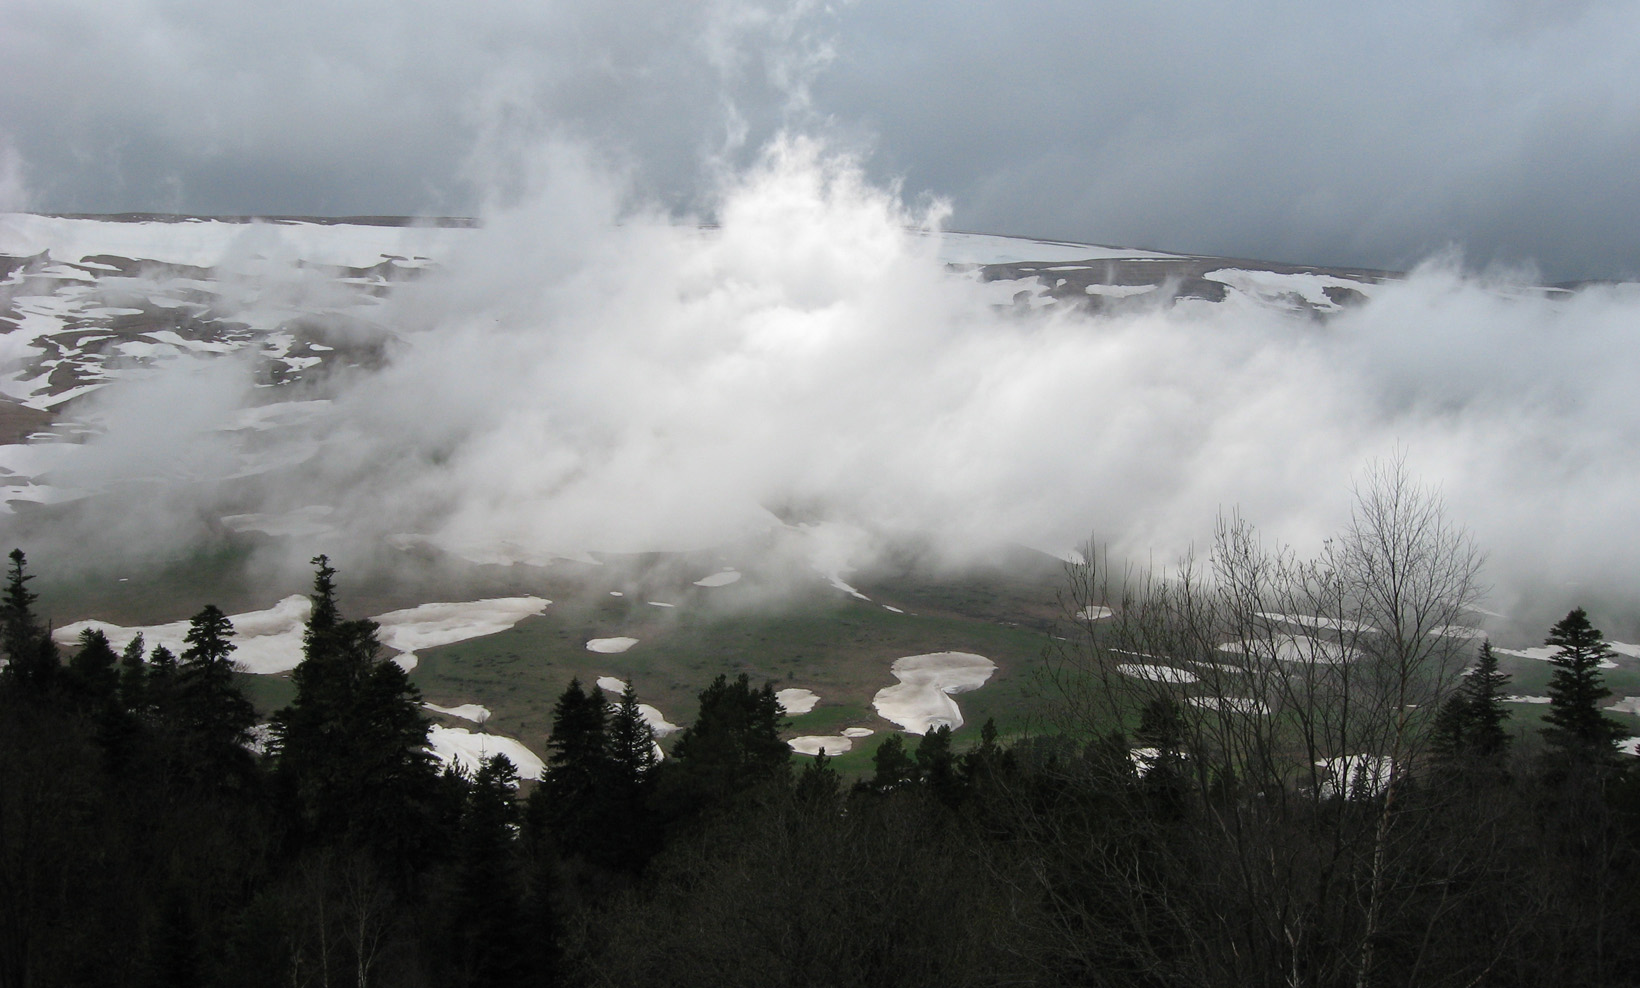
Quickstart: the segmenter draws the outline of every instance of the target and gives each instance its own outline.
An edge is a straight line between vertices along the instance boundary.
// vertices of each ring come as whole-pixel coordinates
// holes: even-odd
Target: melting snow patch
[[[328,520],[335,510],[328,506],[314,505],[301,508],[284,514],[239,514],[224,516],[220,519],[224,525],[234,532],[256,532],[277,537],[309,537],[333,534],[337,530]]]
[[[623,653],[638,643],[638,639],[630,637],[593,638],[587,642],[585,647],[589,651],[606,654],[614,654]]]
[[[1640,715],[1640,696],[1625,696],[1604,709],[1613,712]]]
[[[231,657],[243,672],[256,674],[276,674],[292,670],[302,660],[302,638],[311,603],[305,595],[292,595],[280,601],[271,608],[228,616],[236,632],[232,640],[236,647]],[[162,645],[179,657],[186,648],[185,639],[192,623],[187,620],[152,626],[124,627],[90,619],[58,628],[53,636],[59,644],[72,647],[83,630],[89,628],[103,631],[116,651],[122,650],[139,632],[149,650]]]
[[[1501,654],[1542,661],[1548,661],[1558,654],[1559,648],[1545,645],[1519,649],[1511,649],[1494,647],[1493,652]],[[1619,666],[1614,662],[1608,659],[1600,661],[1599,669],[1615,669]],[[1615,646],[1623,643],[1607,643],[1613,645],[1613,650],[1623,654],[1638,654],[1632,651],[1625,653]],[[1625,645],[1625,649],[1633,650],[1637,647]]]
[[[1373,632],[1377,630],[1373,625],[1351,620],[1309,615],[1294,615],[1271,612],[1259,612],[1257,616],[1273,621],[1320,629]]]
[[[1528,704],[1550,704],[1551,698],[1547,696],[1533,695],[1505,695],[1500,698],[1505,702]]]
[[[1619,744],[1617,750],[1621,753],[1633,756],[1640,756],[1640,736],[1635,737],[1631,737]]]
[[[1317,761],[1316,765],[1323,769],[1320,790],[1322,796],[1328,797],[1342,795],[1348,798],[1377,795],[1383,791],[1391,781],[1394,770],[1394,762],[1390,757],[1358,754]]]
[[[960,727],[963,721],[959,708],[950,695],[975,689],[983,685],[995,671],[995,663],[981,655],[959,652],[937,652],[899,658],[890,669],[901,682],[897,685],[884,688],[875,695],[873,704],[880,716],[899,725],[909,733],[922,735],[939,726]]]
[[[897,614],[904,614],[904,610],[888,605],[882,605],[884,609]]]
[[[491,711],[482,705],[474,704],[464,704],[453,707],[445,707],[430,703],[424,702],[422,707],[444,714],[464,719],[478,723],[482,723],[491,717]]]
[[[1110,608],[1096,605],[1088,605],[1076,613],[1077,619],[1084,621],[1095,621],[1111,617],[1114,613]]]
[[[741,579],[742,574],[730,567],[720,572],[712,574],[696,581],[694,585],[704,587],[719,587],[735,583]]]
[[[850,751],[854,742],[847,736],[803,736],[790,739],[787,744],[797,753],[816,757],[822,750],[830,757]]]
[[[509,629],[525,618],[540,614],[551,601],[531,596],[487,599],[469,602],[438,602],[390,612],[377,616],[382,644],[404,653],[395,659],[408,670],[414,668],[417,651],[495,634]]]
[[[539,778],[545,766],[542,760],[516,739],[503,736],[472,732],[463,728],[451,728],[435,725],[430,728],[427,746],[441,762],[447,765],[454,764],[467,773],[476,773],[484,760],[498,754],[506,756],[517,769],[520,780]]]
[[[1143,285],[1088,284],[1084,290],[1087,295],[1098,295],[1110,297],[1127,297],[1147,293],[1155,290],[1158,286],[1153,284]]]
[[[638,707],[640,716],[650,727],[657,738],[666,736],[681,730],[680,726],[670,723],[659,710],[651,705],[640,703]],[[627,689],[627,683],[615,677],[605,676],[597,679],[597,686],[608,694],[613,694],[610,703],[611,708],[618,705],[617,698]],[[656,752],[658,757],[665,757],[657,745]]]
[[[1118,671],[1128,676],[1159,683],[1187,684],[1197,682],[1198,678],[1194,673],[1170,666],[1132,663],[1118,665]]]
[[[1252,698],[1238,697],[1194,696],[1187,699],[1191,704],[1203,709],[1262,715],[1267,714],[1269,710],[1262,701]]]
[[[846,728],[841,732],[843,737],[854,739],[870,736],[874,733],[874,729],[859,727]]]
[[[1487,637],[1483,629],[1454,625],[1447,625],[1436,629],[1431,633],[1436,636],[1468,640],[1478,640]]]
[[[648,605],[666,608],[673,608],[677,605],[671,603],[652,601],[647,601]]]
[[[1295,635],[1269,639],[1225,643],[1218,646],[1219,651],[1264,659],[1272,659],[1283,662],[1310,663],[1332,665],[1341,664],[1356,657],[1355,650],[1347,649],[1339,643],[1321,640],[1301,635]]]
[[[819,696],[810,690],[801,688],[788,688],[777,691],[776,696],[777,701],[785,713],[793,715],[803,714],[812,710],[819,700]]]

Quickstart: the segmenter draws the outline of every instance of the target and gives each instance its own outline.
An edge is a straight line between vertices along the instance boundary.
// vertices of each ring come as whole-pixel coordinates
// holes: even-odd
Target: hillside
[[[470,221],[284,218],[0,216],[0,456],[8,538],[28,547],[65,645],[89,620],[104,622],[118,646],[139,626],[152,644],[182,635],[181,621],[209,601],[235,615],[247,687],[266,712],[286,701],[299,646],[307,556],[323,551],[343,556],[343,606],[378,619],[429,702],[447,710],[487,709],[486,730],[540,750],[552,701],[571,678],[630,680],[667,724],[686,724],[697,692],[721,671],[819,695],[813,709],[793,716],[789,734],[854,747],[844,766],[858,770],[893,723],[872,706],[896,659],[930,652],[979,653],[997,664],[993,675],[957,700],[969,729],[992,717],[1012,736],[1028,730],[1041,653],[1061,619],[1062,544],[1027,548],[1003,539],[956,559],[823,506],[765,502],[740,511],[731,537],[691,547],[470,541],[429,531],[378,531],[362,546],[351,520],[371,514],[373,477],[331,478],[317,451],[363,426],[337,413],[359,386],[422,341],[416,291],[455,257],[481,249],[485,231]],[[1313,322],[1315,332],[1401,276],[960,233],[914,235],[999,318],[1066,311],[1099,317],[1183,309],[1268,312]],[[77,532],[140,500],[144,486],[190,500],[190,524],[163,553],[77,553],[57,531]],[[188,452],[125,430],[110,408],[156,415],[215,387],[210,419],[194,423]],[[1503,645],[1535,646],[1542,631],[1499,615],[1484,620]],[[1619,697],[1640,692],[1640,659],[1626,651],[1610,679]],[[1524,695],[1540,693],[1543,663],[1512,655],[1508,666]],[[251,388],[225,387],[204,368],[221,365],[249,378]],[[152,403],[101,404],[119,385]],[[438,712],[445,726],[473,728],[470,718]]]

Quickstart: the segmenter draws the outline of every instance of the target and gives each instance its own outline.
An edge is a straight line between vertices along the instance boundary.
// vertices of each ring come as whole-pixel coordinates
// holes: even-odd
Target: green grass
[[[479,701],[492,709],[491,729],[537,744],[549,729],[552,704],[573,677],[589,685],[602,675],[634,682],[643,700],[659,708],[672,723],[685,724],[693,717],[699,693],[717,676],[747,674],[754,684],[809,688],[821,696],[815,710],[792,720],[792,733],[836,733],[849,726],[869,727],[881,732],[894,729],[870,708],[875,692],[898,681],[888,669],[895,658],[925,652],[951,650],[977,652],[997,662],[998,670],[983,688],[957,697],[970,731],[992,716],[1005,732],[1023,724],[1044,638],[1035,630],[949,614],[895,614],[878,605],[846,597],[824,597],[772,612],[733,608],[736,584],[669,611],[621,598],[555,603],[543,614],[500,634],[422,652],[412,678],[430,701],[445,704]],[[638,637],[639,643],[624,654],[606,655],[585,650],[589,637]]]

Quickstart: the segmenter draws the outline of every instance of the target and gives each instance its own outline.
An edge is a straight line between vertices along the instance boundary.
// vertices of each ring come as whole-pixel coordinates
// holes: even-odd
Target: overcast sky
[[[333,214],[471,214],[520,167],[513,150],[542,135],[584,137],[629,171],[639,189],[699,209],[718,169],[745,161],[778,127],[820,133],[867,156],[873,176],[952,201],[954,228],[1314,263],[1400,268],[1451,245],[1470,262],[1536,262],[1550,279],[1640,275],[1640,1],[1492,0],[1341,5],[1255,0],[1233,5],[1020,1],[1004,4],[871,0],[837,6],[748,0],[559,3],[552,0],[335,0],[250,4],[205,0],[0,0],[0,206],[48,211]]]

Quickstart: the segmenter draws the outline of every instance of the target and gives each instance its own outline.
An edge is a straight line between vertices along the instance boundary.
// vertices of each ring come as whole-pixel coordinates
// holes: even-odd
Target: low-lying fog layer
[[[839,519],[861,532],[834,573],[867,563],[882,536],[918,538],[958,561],[1006,540],[1063,552],[1095,533],[1119,555],[1166,560],[1209,533],[1215,512],[1235,506],[1265,532],[1310,550],[1345,517],[1352,478],[1367,461],[1401,452],[1490,553],[1491,607],[1507,612],[1537,601],[1553,616],[1585,594],[1629,595],[1640,582],[1640,392],[1633,387],[1640,292],[1628,284],[1549,293],[1505,277],[1470,277],[1437,259],[1402,280],[1357,283],[1359,299],[1336,306],[1325,278],[1294,281],[1214,267],[1226,298],[1150,304],[1138,292],[1101,311],[1051,297],[1049,282],[984,283],[941,253],[973,242],[922,235],[941,218],[867,182],[852,162],[806,140],[775,143],[755,168],[723,180],[711,229],[650,210],[584,151],[560,146],[541,153],[533,195],[436,244],[434,265],[330,325],[331,340],[378,339],[381,358],[285,393],[254,378],[252,361],[206,354],[122,377],[66,407],[94,432],[88,444],[27,480],[16,469],[12,496],[46,500],[45,488],[97,492],[58,542],[9,518],[5,524],[44,559],[72,554],[92,530],[99,546],[155,547],[230,527],[283,533],[299,562],[317,548],[362,558],[374,547],[430,545],[474,560],[500,562],[711,546],[795,519]],[[265,280],[240,282],[234,305],[248,326],[269,305],[323,326],[335,284],[296,264],[306,234],[255,226],[239,268]],[[254,429],[239,410],[248,403],[319,396],[297,415]],[[1070,269],[1097,250],[1018,242],[1017,254]],[[726,570],[698,582],[717,586],[737,576]],[[218,279],[239,262],[224,249]]]

